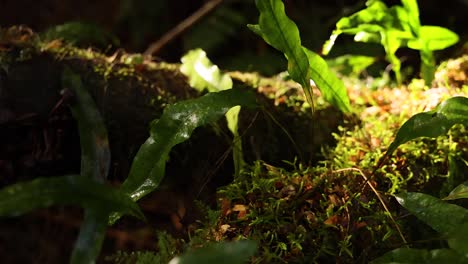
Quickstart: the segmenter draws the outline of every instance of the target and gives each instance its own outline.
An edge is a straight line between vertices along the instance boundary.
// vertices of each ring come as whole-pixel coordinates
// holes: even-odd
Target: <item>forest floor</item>
[[[229,185],[219,188],[216,195],[217,205],[214,209],[198,203],[199,209],[205,216],[188,226],[189,238],[175,238],[165,232],[159,232],[157,252],[121,252],[107,259],[123,263],[139,260],[167,262],[176,254],[191,248],[197,248],[209,242],[248,239],[258,242],[258,251],[251,263],[365,263],[393,249],[406,245],[430,248],[443,244],[432,229],[422,224],[396,202],[392,195],[404,191],[422,192],[438,197],[444,197],[457,185],[468,179],[462,174],[468,170],[468,134],[465,127],[457,125],[447,135],[432,139],[423,138],[411,141],[403,145],[377,168],[377,166],[401,125],[413,115],[434,109],[440,102],[454,96],[468,96],[467,76],[468,56],[443,63],[438,71],[432,88],[425,87],[422,80],[414,79],[410,84],[397,87],[388,83],[385,79],[342,77],[347,87],[354,113],[346,116],[344,122],[333,135],[335,143],[322,146],[322,158],[313,164],[305,164],[292,160],[286,160],[280,165],[258,160],[250,164]],[[276,103],[300,108],[305,105],[299,91],[286,93],[271,92]],[[317,109],[324,108],[328,105],[319,98],[317,102]],[[334,118],[333,114],[320,117],[326,120]],[[293,129],[285,123],[285,130]]]
[[[127,219],[109,229],[99,263],[167,263],[175,256],[192,249],[200,248],[209,242],[230,241],[248,239],[257,242],[257,251],[251,263],[365,263],[393,249],[408,245],[419,248],[438,247],[444,243],[433,230],[420,222],[397,203],[393,195],[405,191],[421,192],[444,198],[457,185],[468,180],[464,172],[468,171],[468,135],[466,127],[455,125],[447,135],[432,139],[422,138],[405,143],[384,161],[384,155],[401,125],[413,115],[434,109],[440,102],[454,96],[468,96],[468,55],[441,64],[432,88],[427,88],[421,80],[415,79],[406,85],[396,86],[385,73],[381,78],[349,76],[341,76],[348,90],[353,112],[344,115],[326,103],[316,90],[315,111],[312,117],[300,87],[284,80],[283,76],[267,78],[270,82],[251,85],[265,101],[262,116],[246,111],[241,127],[246,130],[241,135],[247,165],[232,181],[233,169],[218,170],[217,159],[228,160],[222,154],[233,147],[217,144],[213,136],[223,137],[222,129],[211,131],[206,135],[194,133],[188,143],[175,148],[177,156],[171,156],[166,174],[183,174],[172,182],[185,181],[178,192],[164,190],[140,202],[149,222],[137,224],[131,221],[132,231],[125,230]],[[32,213],[19,218],[2,219],[0,226],[0,254],[7,263],[29,262],[33,257],[37,263],[61,263],[68,258],[81,223],[79,210],[60,207]],[[96,86],[107,82],[111,72],[123,73],[119,80],[109,78],[121,91],[123,96],[114,96],[116,104],[125,102],[124,111],[110,107],[104,115],[123,114],[122,129],[129,129],[130,141],[136,137],[132,126],[142,120],[152,120],[154,114],[145,119],[139,104],[151,90],[143,87],[136,96],[128,87],[140,81],[131,74],[150,73],[141,64],[121,66],[108,62],[118,60],[114,57],[92,57],[89,64],[71,61],[91,74],[84,76],[90,80],[101,73],[105,81],[95,81]],[[36,149],[30,145],[49,145],[38,143],[48,139],[45,127],[31,128],[30,123],[36,119],[25,116],[14,120],[43,138],[34,137],[31,142],[16,135],[17,127],[2,132],[19,141],[25,148],[19,149],[16,143],[4,137],[2,144],[9,147],[0,150],[5,157],[0,164],[3,173],[13,176],[0,178],[3,185],[23,179],[13,172],[12,153],[19,156],[20,174],[29,172],[24,168],[32,160]],[[28,52],[16,52],[8,46],[4,50],[12,50],[27,66],[15,64],[17,77],[9,72],[22,86],[27,67],[42,79],[41,69],[51,78],[52,84],[59,83],[60,70],[36,66],[50,58],[42,54],[30,64]],[[193,97],[184,78],[177,77],[178,68],[172,67],[151,76],[159,82],[179,88],[168,101]],[[191,182],[198,174],[208,174],[211,170],[226,176],[208,189],[203,177],[200,185]],[[246,83],[257,78],[249,74],[230,72],[232,79]],[[61,156],[52,163],[46,159],[46,172],[62,173],[52,167],[63,163]],[[33,83],[32,93],[47,91],[55,96],[56,91]],[[69,157],[74,163],[66,169],[79,167],[79,156],[75,153]],[[182,157],[182,170],[173,169],[175,157]],[[222,148],[212,160],[202,160],[206,154],[213,155],[215,148]],[[134,147],[118,141],[126,155]],[[56,102],[36,102],[39,110],[48,103],[53,107]],[[147,138],[147,124],[139,124],[143,132],[143,139]],[[71,130],[77,128],[62,120],[57,121]],[[81,50],[81,56],[87,58],[92,52]],[[195,192],[195,196],[184,197],[184,191]],[[96,61],[111,67],[98,68]],[[200,148],[194,152],[185,151],[194,146]],[[76,133],[73,147],[79,148]],[[5,115],[4,119],[7,124],[12,118]],[[62,131],[54,128],[59,139]],[[132,73],[125,72],[125,67],[133,69]],[[288,85],[275,86],[276,79],[280,83]],[[30,104],[26,99],[17,103]],[[200,138],[208,141],[197,142]]]

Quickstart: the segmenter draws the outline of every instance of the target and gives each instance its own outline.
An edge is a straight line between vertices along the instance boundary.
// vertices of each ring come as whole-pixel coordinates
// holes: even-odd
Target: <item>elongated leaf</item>
[[[109,213],[105,211],[99,210],[87,209],[85,212],[84,222],[80,228],[80,233],[78,238],[75,244],[70,263],[74,264],[95,263],[96,258],[98,257],[102,247],[102,244],[104,240],[108,222]]]
[[[238,121],[239,115],[241,108],[240,106],[235,106],[229,110],[226,114],[226,118],[228,129],[232,132],[233,136],[233,157],[235,173],[235,177],[238,177],[240,174],[240,172],[245,163],[243,158],[242,145],[241,137],[238,131]]]
[[[213,65],[206,55],[204,51],[200,49],[192,50],[182,57],[182,62],[181,71],[189,78],[189,82],[191,86],[201,91],[206,89],[210,92],[217,92],[222,90],[231,89],[233,84],[230,76],[226,74],[222,74],[216,65]],[[238,133],[238,118],[240,111],[240,106],[235,106],[226,113],[227,126],[234,136],[233,143],[233,155],[235,170],[235,175],[238,176],[243,165],[242,141]]]
[[[468,198],[468,181],[466,181],[458,186],[452,190],[448,196],[443,199],[444,200],[452,200],[464,198]]]
[[[233,83],[231,78],[227,75],[221,73],[218,67],[211,62],[204,51],[200,49],[196,49],[190,51],[185,55],[181,58],[182,64],[180,69],[182,73],[189,77],[189,84],[193,87],[200,91],[202,91],[206,89],[210,92],[215,92],[232,88]]]
[[[102,183],[107,176],[110,165],[110,152],[107,133],[103,120],[91,96],[84,87],[79,76],[71,71],[69,68],[65,68],[62,77],[62,84],[65,89],[70,89],[76,98],[71,104],[70,107],[73,115],[77,121],[80,136],[81,156],[81,176],[86,177],[90,177]]]
[[[120,191],[109,186],[97,183],[92,179],[75,175],[49,178],[39,178],[29,182],[19,183],[5,187],[0,192],[0,216],[15,216],[40,208],[47,207],[53,205],[78,205],[82,207],[105,212],[112,212],[116,211],[135,216],[143,219],[144,217],[137,204],[132,201],[127,195]]]
[[[223,242],[210,245],[185,254],[179,257],[172,259],[168,264],[216,264],[220,263],[227,264],[239,264],[246,263],[252,255],[253,256],[256,251],[256,243],[252,241],[246,241],[228,242]]]
[[[412,32],[415,36],[419,36],[420,34],[420,27],[419,8],[416,0],[402,0],[403,7],[406,9],[406,13],[408,14],[408,23],[412,31]]]
[[[288,60],[288,71],[292,79],[300,84],[304,90],[307,101],[314,112],[314,107],[312,90],[310,84],[310,79],[312,79],[324,96],[326,100],[344,112],[350,111],[350,106],[348,97],[344,85],[329,69],[325,61],[318,55],[302,46],[299,31],[295,23],[286,16],[284,6],[281,0],[256,0],[257,7],[260,12],[259,25],[249,25],[250,29],[261,36],[266,42],[284,54]]]
[[[196,99],[179,102],[166,108],[160,119],[152,123],[149,137],[139,150],[133,162],[129,176],[122,186],[122,190],[130,195],[132,199],[137,200],[154,190],[158,186],[164,175],[165,165],[170,151],[172,147],[188,139],[195,128],[202,126],[215,121],[225,114],[228,110],[234,106],[239,105],[250,107],[255,107],[255,98],[253,94],[248,92],[236,89],[231,89],[215,93],[211,93]]]
[[[446,134],[451,127],[456,124],[461,124],[468,125],[468,98],[459,96],[448,99],[441,103],[435,110],[416,114],[403,124],[397,133],[396,137],[390,146],[385,155],[389,155],[401,145],[411,140],[421,137],[429,137],[434,138],[438,136]]]
[[[456,231],[457,228],[462,224],[468,222],[468,210],[460,206],[451,204],[429,195],[421,193],[407,192],[409,193],[401,193],[395,196],[398,202],[409,211],[416,216],[416,217],[430,226],[435,230],[442,234],[449,234]]]
[[[96,182],[103,182],[107,177],[110,166],[110,152],[107,133],[103,120],[91,96],[85,88],[79,76],[71,71],[69,68],[65,68],[62,75],[62,84],[66,91],[70,89],[75,97],[70,106],[73,115],[77,121],[79,130],[81,150],[81,175],[77,177],[85,177],[93,180]],[[101,249],[107,225],[107,220],[111,212],[103,209],[104,208],[85,207],[85,218],[72,254],[71,264],[90,263],[95,261]],[[125,211],[119,211],[119,213],[125,213]]]
[[[441,50],[453,45],[458,42],[459,38],[457,34],[450,30],[446,28],[435,26],[421,26],[420,31],[419,37],[415,39],[408,42],[408,47],[412,49],[421,50],[428,50],[432,51],[437,50]]]
[[[400,248],[389,252],[378,258],[370,262],[372,264],[422,264],[422,263],[426,264],[453,263],[466,264],[467,260],[464,256],[451,249],[441,249],[431,250],[404,248]]]
[[[329,69],[327,64],[325,60],[317,54],[305,48],[304,47],[304,51],[309,61],[310,69],[310,75],[312,79],[315,83],[321,92],[326,101],[330,102],[330,103],[338,108],[343,112],[347,112],[351,111],[351,107],[347,92],[343,82]]]
[[[308,102],[312,108],[314,107],[311,88],[309,81],[310,77],[309,72],[309,63],[302,47],[298,28],[294,22],[285,15],[284,5],[281,0],[256,0],[256,5],[260,13],[258,25],[248,25],[251,30],[261,36],[267,43],[283,53],[288,60],[288,71],[292,79],[300,84],[304,90]]]

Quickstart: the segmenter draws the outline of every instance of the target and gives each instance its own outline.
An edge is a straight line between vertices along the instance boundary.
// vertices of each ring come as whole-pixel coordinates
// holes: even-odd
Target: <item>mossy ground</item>
[[[468,171],[468,134],[465,127],[455,125],[447,135],[434,139],[419,139],[404,144],[378,168],[376,167],[399,128],[408,118],[417,113],[430,110],[443,100],[456,95],[468,96],[468,88],[466,78],[468,59],[466,55],[460,58],[443,63],[437,73],[433,88],[426,88],[421,80],[413,80],[409,85],[400,87],[389,87],[385,83],[386,79],[344,77],[354,112],[343,117],[343,123],[333,135],[335,143],[322,145],[321,159],[311,164],[290,160],[274,165],[258,160],[246,167],[241,175],[230,184],[219,189],[217,194],[218,205],[215,209],[199,204],[207,216],[189,227],[190,239],[183,241],[161,232],[154,253],[121,254],[114,261],[120,263],[166,263],[174,256],[190,248],[197,248],[210,241],[249,239],[259,242],[258,252],[252,263],[365,263],[382,254],[407,242],[416,247],[426,245],[415,241],[434,238],[430,229],[419,225],[394,200],[391,195],[405,190],[422,192],[441,197],[460,183],[467,180],[463,173]],[[138,76],[136,72],[157,66],[153,64],[144,64],[141,57],[129,55],[106,57],[88,50],[75,49],[58,43],[48,43],[42,46],[26,46],[16,59],[26,60],[35,52],[48,50],[57,58],[75,56],[93,60],[95,72],[106,76],[111,73],[121,77]],[[283,106],[302,115],[309,114],[298,85],[283,81],[283,77],[265,79],[253,74],[230,73],[233,78],[257,88],[259,92],[269,95],[276,106]],[[316,119],[319,129],[328,133],[328,125],[342,116],[322,113]],[[317,97],[317,112],[328,107],[321,97]],[[178,65],[156,64],[173,70]],[[292,123],[297,127],[297,122],[289,122],[284,130],[291,130]],[[27,38],[21,45],[29,43]],[[17,39],[14,33],[12,39]]]
[[[218,206],[215,210],[206,209],[206,218],[191,226],[190,239],[186,244],[177,243],[166,236],[160,236],[159,249],[177,254],[189,248],[197,248],[209,241],[248,239],[258,241],[258,254],[252,259],[252,263],[366,263],[388,251],[408,243],[415,247],[427,245],[416,241],[426,239],[436,239],[428,228],[419,225],[393,199],[392,194],[404,191],[418,191],[441,197],[460,183],[467,180],[463,172],[468,171],[468,134],[466,128],[458,125],[452,128],[448,134],[435,139],[417,139],[403,145],[377,168],[377,166],[401,125],[414,114],[432,109],[443,100],[456,95],[468,96],[468,88],[464,68],[467,64],[467,56],[445,63],[438,72],[434,88],[426,88],[421,80],[413,80],[408,86],[370,88],[375,79],[362,80],[352,77],[344,77],[353,106],[353,113],[345,118],[345,123],[335,135],[336,145],[323,147],[323,160],[313,164],[303,164],[293,161],[285,161],[283,166],[273,166],[262,161],[257,161],[245,168],[244,172],[230,184],[218,190]],[[290,95],[283,103],[295,106],[302,106],[300,96]],[[136,258],[134,254],[132,258],[143,261],[148,258],[143,256]],[[324,106],[324,102],[319,99],[317,104]],[[160,244],[165,239],[173,242]],[[123,258],[120,263],[124,263],[129,258]],[[281,101],[285,98],[281,92]]]

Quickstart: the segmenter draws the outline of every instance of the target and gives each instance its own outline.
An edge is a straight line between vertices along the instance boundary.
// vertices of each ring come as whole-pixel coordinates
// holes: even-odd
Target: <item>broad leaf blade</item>
[[[193,87],[200,91],[207,90],[210,92],[215,92],[232,88],[233,83],[229,75],[223,74],[220,71],[218,67],[211,62],[204,51],[200,49],[196,49],[190,51],[185,55],[181,58],[182,64],[180,69],[182,73],[189,77],[189,84]]]
[[[442,234],[449,234],[455,231],[462,224],[468,221],[468,210],[457,205],[450,204],[432,196],[421,193],[407,192],[409,193],[401,193],[395,196],[399,203],[419,219],[430,226],[435,230]]]
[[[451,127],[456,124],[461,124],[468,125],[468,98],[459,96],[460,97],[453,97],[442,102],[435,110],[416,114],[403,124],[397,133],[396,137],[389,147],[385,155],[389,155],[401,145],[411,140],[421,137],[427,137],[434,138],[446,134]]]
[[[329,69],[327,64],[325,60],[317,54],[305,48],[304,47],[304,51],[307,56],[310,66],[310,76],[317,86],[326,100],[339,109],[344,112],[348,112],[352,109],[350,103],[344,83]]]
[[[136,156],[132,165],[129,176],[122,186],[122,190],[127,193],[135,200],[139,199],[157,188],[164,175],[165,165],[170,151],[172,147],[188,139],[192,133],[197,127],[205,125],[215,121],[221,117],[231,108],[237,105],[251,107],[255,107],[255,96],[251,93],[236,89],[231,89],[215,93],[210,93],[199,98],[190,100],[183,101],[167,107],[160,119],[152,123],[150,133],[151,135],[141,147]]]
[[[288,71],[292,79],[300,84],[303,88],[308,102],[311,106],[313,110],[312,94],[309,82],[309,63],[301,45],[301,41],[298,28],[294,22],[288,18],[285,12],[284,5],[281,0],[256,0],[256,4],[257,8],[260,12],[259,21],[259,25],[249,25],[249,28],[254,32],[260,35],[267,43],[283,53],[288,58]]]
[[[0,192],[0,216],[15,216],[40,208],[56,205],[78,205],[86,209],[90,209],[105,212],[120,212],[138,217],[143,219],[144,217],[137,204],[130,199],[127,195],[120,191],[109,186],[97,183],[92,179],[75,175],[50,178],[39,178],[29,182],[19,183],[5,187]]]
[[[220,263],[227,264],[239,264],[246,263],[250,257],[254,255],[257,247],[255,242],[245,240],[247,241],[227,242],[223,242],[210,245],[185,254],[179,257],[172,259],[168,264],[216,264]]]

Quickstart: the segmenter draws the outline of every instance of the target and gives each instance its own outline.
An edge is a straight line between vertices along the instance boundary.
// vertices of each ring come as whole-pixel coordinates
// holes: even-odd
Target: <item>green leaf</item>
[[[443,198],[443,200],[452,200],[464,198],[468,198],[468,181],[467,181],[454,188],[447,197]]]
[[[310,80],[309,71],[309,63],[305,53],[301,45],[301,41],[298,28],[295,23],[286,16],[284,8],[284,5],[281,0],[256,0],[256,4],[257,8],[260,12],[259,21],[259,25],[247,25],[254,32],[258,34],[270,45],[284,54],[288,60],[288,71],[292,79],[300,84],[304,90],[308,102],[313,109],[314,106],[312,97],[312,93],[309,81]]]
[[[441,103],[435,110],[416,114],[403,124],[397,133],[396,137],[389,147],[385,155],[385,156],[389,155],[401,145],[411,140],[421,137],[429,137],[434,138],[446,134],[451,127],[456,124],[461,124],[468,125],[468,98],[459,96],[450,98]]]
[[[249,258],[255,254],[257,246],[255,242],[244,240],[246,241],[228,242],[223,242],[209,245],[202,248],[184,254],[171,260],[168,264],[216,264],[220,263],[227,264],[240,264],[248,262]]]
[[[327,64],[333,69],[342,73],[340,74],[357,76],[376,61],[376,58],[370,56],[352,55],[344,55],[332,59],[326,60]]]
[[[108,212],[99,210],[85,210],[85,214],[84,221],[80,228],[79,236],[75,244],[72,254],[70,263],[73,264],[94,263],[100,253],[105,236],[106,232],[109,214]]]
[[[80,76],[74,73],[66,66],[62,75],[62,86],[66,88],[62,91],[65,92],[73,93],[74,99],[70,105],[72,114],[77,120],[80,138],[81,152],[81,175],[77,177],[83,177],[91,179],[97,182],[103,183],[108,174],[110,166],[110,152],[107,131],[105,127],[104,122],[91,96],[85,88],[81,80]],[[71,259],[71,263],[92,263],[97,257],[101,249],[110,212],[99,208],[85,207],[85,218],[81,228],[79,236],[74,248]]]
[[[188,52],[182,59],[181,71],[189,78],[189,84],[200,91],[202,91],[206,89],[211,92],[215,92],[223,90],[231,89],[233,84],[229,75],[225,74],[221,74],[217,66],[212,64],[202,49],[197,49]],[[238,116],[240,112],[240,106],[235,106],[226,113],[226,118],[229,130],[231,131],[234,137],[233,142],[233,155],[235,170],[235,175],[238,176],[243,165],[242,144],[241,139],[238,133]]]
[[[165,165],[170,151],[172,147],[188,139],[195,128],[208,124],[217,120],[221,117],[231,108],[237,105],[249,107],[255,107],[255,97],[252,93],[236,89],[230,89],[219,92],[207,94],[199,98],[179,102],[169,106],[165,109],[159,120],[153,121],[150,131],[150,136],[140,148],[133,162],[129,176],[121,186],[123,191],[127,193],[135,200],[139,199],[157,188],[164,175]]]
[[[182,73],[189,77],[189,84],[193,87],[200,91],[207,90],[210,92],[215,92],[232,88],[233,83],[229,75],[222,74],[217,66],[212,64],[212,63],[208,58],[203,50],[199,49],[195,49],[190,51],[185,55],[181,58],[182,64],[180,69]]]
[[[260,12],[259,25],[249,25],[250,29],[261,36],[266,42],[284,54],[288,60],[288,71],[292,79],[300,84],[304,90],[305,96],[313,111],[314,107],[312,90],[309,79],[313,80],[324,96],[326,100],[344,112],[350,111],[350,103],[343,83],[329,69],[325,61],[318,55],[302,46],[298,28],[294,22],[288,18],[285,13],[284,6],[281,0],[256,0],[257,7]]]
[[[350,103],[344,83],[329,69],[327,64],[325,60],[317,54],[305,48],[304,47],[304,51],[309,61],[309,65],[314,65],[310,69],[310,75],[312,79],[321,92],[326,101],[330,102],[333,105],[339,109],[344,112],[348,112],[352,109]]]
[[[336,29],[332,33],[329,39],[325,43],[322,48],[322,55],[328,55],[332,48],[338,36],[343,33],[356,35],[357,39],[355,38],[356,41],[369,42],[376,42],[377,37],[379,43],[380,41],[380,34],[376,35],[374,34],[380,32],[384,29],[381,25],[383,20],[388,20],[387,7],[382,1],[375,1],[371,2],[369,0],[366,4],[368,7],[348,17],[341,18],[336,24]],[[364,37],[364,34],[368,35],[373,34],[372,38]]]
[[[403,7],[406,9],[406,13],[408,14],[408,23],[410,27],[412,32],[415,36],[419,36],[420,34],[420,27],[419,8],[416,0],[402,0]]]
[[[145,219],[137,204],[130,199],[127,195],[118,190],[106,185],[97,183],[92,179],[75,175],[68,176],[48,178],[39,178],[29,182],[19,183],[5,187],[0,192],[0,216],[16,216],[40,208],[56,205],[78,205],[83,208],[106,212],[121,212]]]
[[[420,263],[428,264],[451,263],[458,263],[460,264],[467,263],[467,258],[453,250],[449,249],[441,249],[431,250],[403,248],[399,248],[389,252],[378,258],[370,262],[372,264],[422,264]]]
[[[84,87],[82,82],[80,76],[74,73],[67,67],[63,70],[62,79],[62,84],[65,93],[72,91],[75,100],[70,105],[72,114],[77,120],[80,138],[81,154],[81,176],[93,178],[99,182],[103,182],[109,172],[110,164],[110,152],[107,131],[102,118],[92,97]]]
[[[437,50],[441,50],[453,45],[458,42],[459,38],[457,34],[450,30],[442,27],[434,26],[421,26],[420,31],[418,38],[408,41],[408,47],[412,49],[419,50],[430,50],[432,51]]]
[[[442,234],[449,234],[456,231],[460,225],[468,221],[468,210],[457,205],[450,204],[432,196],[421,193],[407,192],[409,193],[402,193],[395,195],[396,198],[399,203],[419,219],[430,226],[435,230]]]
[[[465,256],[468,261],[468,222],[466,222],[461,225],[457,227],[455,231],[450,234],[449,233],[448,243],[450,248],[456,251],[460,254]]]
[[[243,158],[242,145],[241,137],[238,131],[238,119],[241,108],[240,106],[235,106],[229,110],[226,114],[226,119],[228,128],[234,136],[233,141],[233,156],[235,173],[235,177],[239,177],[241,170],[245,163]]]

